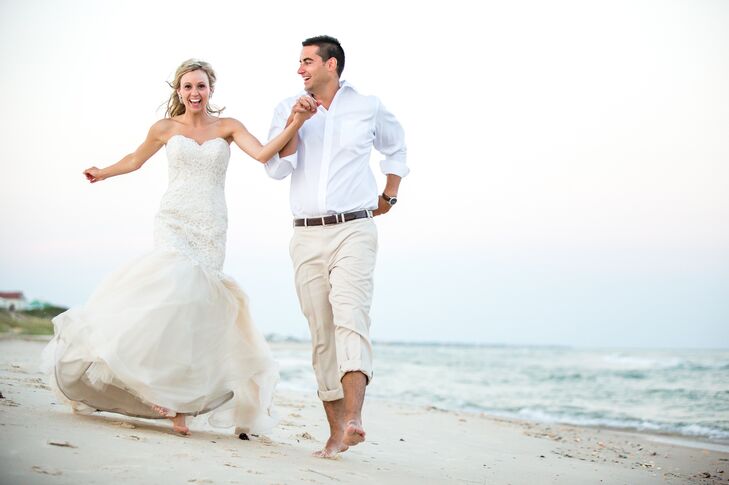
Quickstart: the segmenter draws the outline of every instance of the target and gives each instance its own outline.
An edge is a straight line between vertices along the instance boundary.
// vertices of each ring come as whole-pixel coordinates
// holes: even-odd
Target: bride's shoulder
[[[233,133],[241,129],[245,129],[243,123],[237,119],[228,117],[224,118],[219,119],[220,126],[222,130],[228,133]]]
[[[168,118],[163,118],[154,123],[161,127],[170,127],[178,126],[184,123],[181,122],[182,115],[172,117]]]
[[[161,133],[171,131],[181,123],[173,118],[164,118],[155,122],[151,127],[150,131],[155,131]]]
[[[222,117],[217,121],[222,124],[220,125],[222,126],[231,126],[240,124],[242,123],[238,120],[234,118],[228,117]]]
[[[156,138],[161,140],[165,140],[174,133],[176,129],[176,125],[179,125],[179,121],[175,120],[171,118],[163,118],[154,123],[150,128],[149,133]]]

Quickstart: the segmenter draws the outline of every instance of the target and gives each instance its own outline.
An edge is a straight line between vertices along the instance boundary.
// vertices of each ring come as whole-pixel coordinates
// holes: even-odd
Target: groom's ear
[[[328,70],[331,71],[336,71],[337,69],[337,61],[335,57],[330,57],[326,62]]]

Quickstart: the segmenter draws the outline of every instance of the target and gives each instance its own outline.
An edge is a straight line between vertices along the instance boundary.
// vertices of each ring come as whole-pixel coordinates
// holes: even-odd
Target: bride
[[[232,279],[220,272],[224,261],[227,223],[224,184],[231,142],[263,164],[289,142],[316,108],[307,104],[306,98],[292,111],[287,128],[264,147],[241,123],[233,118],[220,118],[209,103],[217,79],[210,64],[192,58],[177,68],[165,118],[152,125],[145,141],[132,153],[104,169],[92,167],[82,172],[91,183],[135,171],[165,144],[169,163],[169,184],[154,223],[154,250],[108,276],[83,306],[71,309],[53,319],[55,335],[44,351],[44,362],[55,392],[79,414],[107,411],[141,418],[170,418],[175,432],[190,434],[184,418],[210,412],[209,423],[217,427],[236,427],[236,432],[261,432],[273,427],[272,396],[279,373],[266,342],[250,321],[245,294]]]

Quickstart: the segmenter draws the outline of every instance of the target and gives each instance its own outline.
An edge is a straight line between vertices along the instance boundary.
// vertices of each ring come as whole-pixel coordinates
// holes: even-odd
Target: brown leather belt
[[[334,214],[327,216],[308,218],[294,219],[293,223],[294,227],[324,226],[337,224],[353,220],[372,217],[372,211],[368,210],[362,210],[346,213]]]

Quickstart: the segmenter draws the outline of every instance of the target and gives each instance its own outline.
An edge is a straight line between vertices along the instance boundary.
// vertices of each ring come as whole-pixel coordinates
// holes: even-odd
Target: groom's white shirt
[[[342,81],[328,111],[320,106],[316,114],[306,121],[299,131],[297,152],[290,156],[281,158],[277,154],[265,164],[268,175],[276,179],[282,179],[291,174],[290,200],[292,212],[295,218],[311,217],[367,209],[374,210],[378,205],[378,188],[369,163],[372,146],[386,157],[380,163],[381,172],[405,177],[409,171],[406,162],[406,148],[403,129],[394,116],[385,108],[377,97],[360,95],[347,81]],[[269,140],[284,130],[292,108],[299,95],[283,100],[276,108],[269,135]]]

